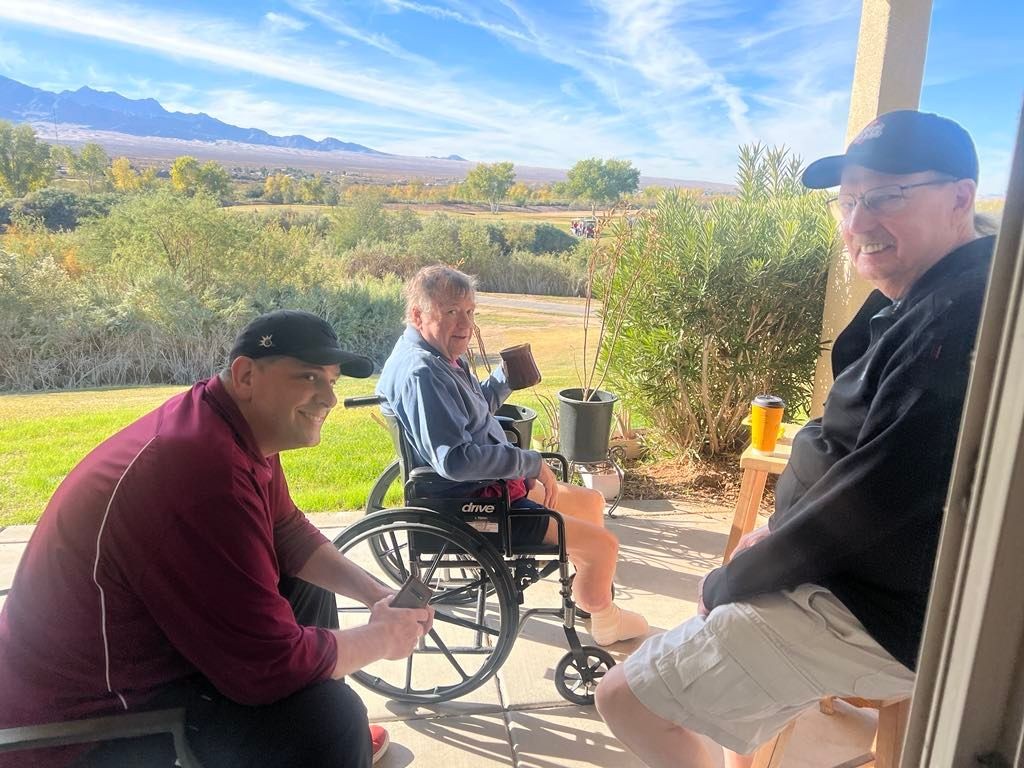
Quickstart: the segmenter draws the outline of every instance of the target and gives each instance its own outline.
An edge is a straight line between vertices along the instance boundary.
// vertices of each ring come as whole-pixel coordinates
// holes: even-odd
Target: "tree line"
[[[149,191],[167,183],[174,191],[191,196],[202,193],[226,203],[262,200],[273,203],[336,204],[358,192],[352,190],[365,184],[338,183],[333,177],[291,169],[269,171],[263,168],[256,180],[236,178],[217,161],[202,162],[191,156],[176,157],[166,172],[150,167],[138,167],[125,156],[111,158],[99,143],[86,143],[77,152],[67,145],[51,145],[39,140],[31,126],[0,121],[0,196],[20,199],[51,184],[58,177],[65,176],[78,181],[88,194],[108,192],[129,193]],[[568,171],[566,181],[533,186],[517,181],[513,162],[479,163],[472,168],[463,182],[438,185],[415,181],[385,186],[389,198],[402,202],[486,202],[495,213],[504,202],[516,205],[585,202],[595,215],[598,208],[635,195],[635,202],[654,202],[659,189],[638,197],[640,172],[629,160],[590,158],[575,163]]]

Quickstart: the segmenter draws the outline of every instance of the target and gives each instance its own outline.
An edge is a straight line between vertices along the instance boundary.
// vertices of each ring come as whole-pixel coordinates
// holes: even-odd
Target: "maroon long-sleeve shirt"
[[[336,663],[336,640],[327,630],[297,625],[289,605],[276,589],[280,574],[295,574],[325,539],[292,502],[278,457],[263,458],[245,420],[217,377],[198,383],[105,441],[76,466],[56,491],[26,549],[0,617],[0,726],[4,727],[137,709],[163,686],[199,671],[229,698],[248,705],[271,703],[330,675]]]

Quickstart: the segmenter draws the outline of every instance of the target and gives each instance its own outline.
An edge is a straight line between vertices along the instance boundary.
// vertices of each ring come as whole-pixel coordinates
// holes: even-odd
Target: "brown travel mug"
[[[519,390],[533,386],[540,382],[542,378],[529,344],[525,343],[503,349],[498,353],[504,362],[507,380],[511,390]]]

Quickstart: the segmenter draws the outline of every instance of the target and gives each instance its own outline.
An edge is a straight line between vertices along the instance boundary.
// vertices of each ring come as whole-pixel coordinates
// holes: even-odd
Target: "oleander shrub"
[[[768,391],[785,398],[790,413],[804,409],[809,402],[815,363],[821,347],[820,334],[828,265],[839,249],[838,234],[822,193],[805,190],[799,183],[800,161],[783,148],[741,147],[736,197],[720,198],[708,205],[692,194],[672,190],[661,197],[654,213],[641,219],[630,234],[630,246],[622,250],[623,263],[613,284],[596,286],[609,306],[620,306],[614,299],[624,291],[628,281],[638,275],[643,287],[609,324],[622,323],[610,361],[610,384],[636,411],[646,415],[665,441],[678,451],[709,455],[735,450],[746,435],[742,423],[754,395]]]

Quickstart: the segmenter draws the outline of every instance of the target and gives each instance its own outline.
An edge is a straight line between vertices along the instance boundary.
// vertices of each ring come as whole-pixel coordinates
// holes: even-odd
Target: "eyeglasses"
[[[848,220],[853,214],[858,202],[869,211],[878,215],[887,215],[897,212],[905,206],[907,199],[905,191],[920,187],[953,183],[956,179],[947,179],[938,179],[906,185],[889,185],[870,189],[861,195],[841,194],[828,200],[828,204],[835,215],[842,221]]]

